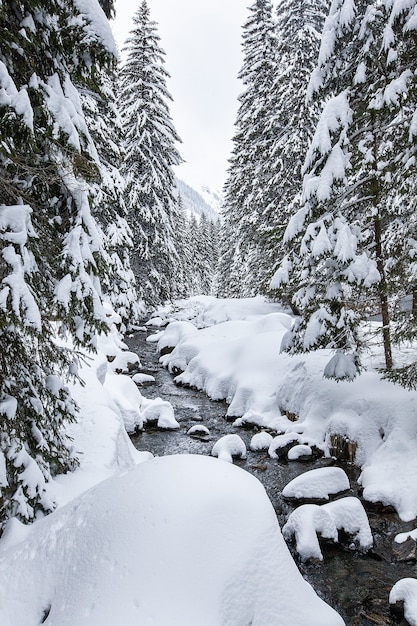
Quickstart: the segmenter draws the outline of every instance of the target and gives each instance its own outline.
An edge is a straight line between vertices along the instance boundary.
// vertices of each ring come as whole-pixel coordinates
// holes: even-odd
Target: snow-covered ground
[[[172,406],[162,399],[147,400],[126,372],[139,359],[127,350],[115,329],[110,336],[99,338],[99,354],[87,357],[80,373],[86,385],[74,385],[73,392],[80,407],[79,421],[68,428],[81,463],[76,471],[56,478],[54,482],[57,510],[29,527],[11,519],[0,539],[0,625],[5,626],[78,626],[95,624],[110,626],[152,623],[156,626],[243,626],[273,626],[284,623],[290,626],[338,626],[344,623],[337,613],[321,600],[301,576],[282,537],[273,509],[260,482],[243,470],[217,459],[185,455],[155,459],[148,453],[136,452],[127,434],[151,418],[163,428],[175,428],[176,422]],[[220,446],[219,457],[236,454],[229,441]],[[260,307],[264,314],[270,310],[259,302],[248,315],[251,319]]]
[[[365,500],[394,506],[403,521],[417,518],[417,392],[404,390],[399,386],[381,379],[377,369],[383,363],[382,351],[375,341],[367,357],[366,370],[352,382],[323,379],[323,371],[331,353],[327,349],[292,357],[279,351],[282,338],[293,319],[277,305],[258,298],[239,300],[218,300],[203,296],[160,309],[155,320],[160,329],[150,340],[158,343],[159,348],[174,347],[172,352],[161,357],[161,362],[173,372],[181,371],[175,381],[204,390],[213,400],[225,399],[229,404],[228,415],[236,417],[236,425],[252,422],[279,432],[298,434],[297,444],[315,445],[328,453],[331,433],[340,435],[357,443],[356,462],[362,469],[360,480]],[[276,453],[279,441],[270,444],[270,450]],[[161,329],[166,322],[171,322],[166,329]],[[401,352],[394,357],[401,362]]]

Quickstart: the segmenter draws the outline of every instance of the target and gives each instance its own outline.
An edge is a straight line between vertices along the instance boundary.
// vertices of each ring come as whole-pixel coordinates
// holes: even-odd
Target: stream
[[[146,398],[160,397],[173,405],[176,419],[181,427],[173,432],[147,426],[141,433],[130,436],[136,449],[150,451],[156,456],[187,453],[209,455],[214,444],[221,436],[230,433],[239,433],[247,447],[247,459],[236,460],[235,464],[252,473],[261,481],[275,509],[281,528],[291,512],[297,505],[284,499],[280,493],[287,483],[300,474],[310,469],[332,465],[342,467],[349,477],[351,485],[350,492],[343,495],[362,495],[356,481],[360,470],[350,463],[327,458],[306,462],[285,462],[269,458],[267,451],[252,452],[248,446],[255,431],[234,427],[232,422],[226,420],[227,403],[211,401],[203,392],[175,385],[172,375],[159,364],[159,357],[155,344],[146,342],[147,332],[138,332],[124,339],[130,349],[139,355],[141,363],[140,371],[155,376],[155,383],[139,387]],[[400,625],[404,626],[409,623],[391,612],[388,601],[390,589],[402,577],[417,577],[417,565],[415,561],[396,562],[392,552],[393,538],[398,533],[413,529],[417,526],[416,520],[409,523],[402,522],[394,511],[376,509],[366,502],[362,501],[367,512],[374,539],[374,547],[366,554],[350,550],[348,544],[321,544],[324,560],[304,563],[299,560],[293,544],[289,544],[289,548],[303,576],[313,587],[318,595],[338,611],[348,626]],[[187,435],[188,428],[200,423],[209,429],[211,435],[198,437]]]

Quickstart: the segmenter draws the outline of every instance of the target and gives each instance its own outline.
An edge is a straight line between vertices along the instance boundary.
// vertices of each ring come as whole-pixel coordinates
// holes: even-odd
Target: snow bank
[[[288,483],[283,489],[282,494],[285,497],[297,499],[317,499],[328,500],[330,495],[335,495],[349,489],[350,485],[349,480],[344,470],[338,467],[324,467],[308,471],[298,476]]]
[[[300,575],[281,536],[275,514],[262,486],[253,476],[231,465],[200,456],[180,455],[155,459],[121,475],[111,478],[85,493],[75,501],[33,525],[30,536],[15,546],[0,551],[0,623],[5,626],[38,626],[49,613],[47,623],[63,626],[152,624],[156,626],[217,626],[221,624],[263,626],[284,622],[287,626],[340,626],[344,621],[320,599]]]
[[[363,469],[360,479],[366,500],[394,506],[402,520],[417,518],[417,490],[415,480],[417,473],[417,433],[415,427],[415,416],[417,412],[417,392],[407,391],[388,381],[382,381],[377,369],[383,365],[382,346],[374,346],[367,357],[366,370],[353,381],[336,381],[323,378],[323,371],[332,355],[331,350],[318,350],[312,353],[294,356],[278,353],[282,339],[293,318],[279,310],[278,306],[260,299],[236,300],[199,299],[199,313],[189,314],[191,305],[183,301],[183,308],[177,303],[171,309],[171,320],[176,316],[205,327],[179,338],[172,353],[161,358],[161,362],[172,371],[181,370],[175,381],[203,390],[214,400],[225,399],[229,405],[227,414],[238,418],[235,422],[236,426],[249,422],[281,433],[294,432],[302,436],[298,443],[318,446],[329,453],[330,433],[337,434],[357,443],[355,463]],[[394,352],[394,359],[401,364],[401,353]],[[290,421],[285,414],[292,414],[298,421]]]

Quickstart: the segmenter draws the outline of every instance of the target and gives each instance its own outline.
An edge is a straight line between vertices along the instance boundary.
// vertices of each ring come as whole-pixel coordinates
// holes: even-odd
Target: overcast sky
[[[241,44],[242,25],[245,21],[250,0],[148,0],[152,19],[158,23],[158,32],[161,39],[160,44],[166,53],[166,68],[171,76],[167,86],[175,101],[169,107],[177,131],[183,142],[179,147],[182,156],[187,163],[175,169],[177,175],[188,183],[196,187],[207,185],[214,190],[221,190],[226,177],[227,160],[230,156],[234,126],[238,106],[237,97],[243,87],[236,77],[242,65]],[[116,0],[117,17],[112,27],[120,48],[132,27],[132,17],[142,0]]]

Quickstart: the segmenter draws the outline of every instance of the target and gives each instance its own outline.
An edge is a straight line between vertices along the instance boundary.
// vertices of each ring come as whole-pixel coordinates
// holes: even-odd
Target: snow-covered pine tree
[[[89,89],[81,91],[82,103],[86,118],[86,122],[98,153],[99,180],[91,182],[91,199],[92,211],[101,228],[106,252],[107,271],[102,286],[104,296],[111,304],[113,309],[121,317],[121,331],[123,332],[138,321],[139,313],[135,278],[130,265],[129,252],[133,246],[132,232],[126,220],[127,212],[124,200],[124,180],[120,172],[123,157],[122,142],[122,128],[120,115],[116,101],[116,93],[118,66],[116,57],[112,57],[106,67],[97,67],[96,72],[101,74],[99,82],[102,90],[93,92]]]
[[[156,23],[151,20],[148,3],[144,0],[134,17],[134,27],[126,43],[127,59],[121,71],[121,108],[125,141],[125,156],[123,171],[126,181],[125,199],[128,210],[128,220],[133,232],[134,250],[132,257],[132,267],[137,280],[139,296],[148,305],[155,305],[177,296],[176,272],[179,260],[175,242],[174,224],[177,208],[173,167],[181,163],[181,158],[175,145],[179,140],[171,119],[168,106],[171,97],[165,84],[169,75],[164,67],[164,53],[160,47]]]
[[[88,194],[90,183],[98,178],[98,155],[85,122],[79,88],[100,91],[96,68],[106,66],[117,52],[107,22],[98,4],[66,0],[58,2],[0,0],[0,34],[2,43],[0,53],[0,248],[3,262],[0,274],[0,492],[0,525],[14,514],[24,521],[31,521],[39,510],[49,512],[54,506],[50,485],[51,475],[72,469],[76,462],[63,426],[66,420],[74,418],[74,406],[61,378],[72,368],[73,354],[54,343],[54,320],[71,334],[75,345],[93,347],[96,332],[106,328],[101,299],[100,279],[105,257],[99,230],[90,210]]]
[[[201,278],[199,270],[199,261],[198,263],[200,245],[199,232],[199,224],[195,214],[191,213],[188,221],[187,236],[189,244],[189,256],[190,264],[189,281],[190,295],[198,295],[202,293]]]
[[[259,292],[259,279],[257,273],[257,261],[252,259],[249,269],[248,260],[253,257],[256,246],[257,225],[264,210],[272,199],[271,183],[273,178],[272,157],[275,138],[273,119],[275,114],[273,86],[276,69],[276,39],[271,0],[255,0],[249,9],[249,15],[243,27],[243,42],[244,58],[239,77],[243,82],[245,89],[239,97],[240,103],[236,123],[236,132],[233,139],[234,145],[230,161],[229,174],[225,185],[224,218],[219,274],[219,289],[223,295],[252,295]],[[230,247],[236,248],[233,252]]]
[[[281,0],[276,8],[277,32],[277,66],[273,84],[274,96],[274,118],[273,122],[274,140],[271,162],[273,176],[269,201],[260,217],[257,235],[258,248],[256,261],[260,271],[260,282],[262,291],[269,291],[269,283],[286,251],[283,242],[283,235],[289,219],[299,206],[302,186],[302,166],[320,114],[320,107],[316,102],[306,102],[307,90],[311,73],[317,64],[321,38],[324,22],[329,10],[330,0]],[[258,196],[262,196],[264,191],[261,187],[258,191]]]
[[[415,161],[409,158],[414,150],[413,119],[415,104],[408,105],[409,98],[414,96],[412,62],[413,54],[401,57],[399,50],[413,51],[414,28],[412,20],[407,21],[415,8],[394,1],[354,2],[350,0],[333,0],[324,29],[318,67],[312,75],[311,90],[319,93],[324,107],[306,159],[302,207],[290,221],[286,231],[286,239],[292,242],[293,252],[277,272],[274,283],[290,281],[299,286],[292,299],[302,314],[286,338],[284,347],[292,352],[304,351],[320,347],[332,347],[338,350],[324,371],[326,376],[337,378],[352,378],[358,369],[361,340],[359,328],[361,312],[358,304],[364,291],[368,300],[372,293],[378,296],[387,370],[392,366],[389,318],[388,272],[386,237],[396,219],[401,182],[394,172],[400,162],[403,167],[402,174],[414,176]]]

